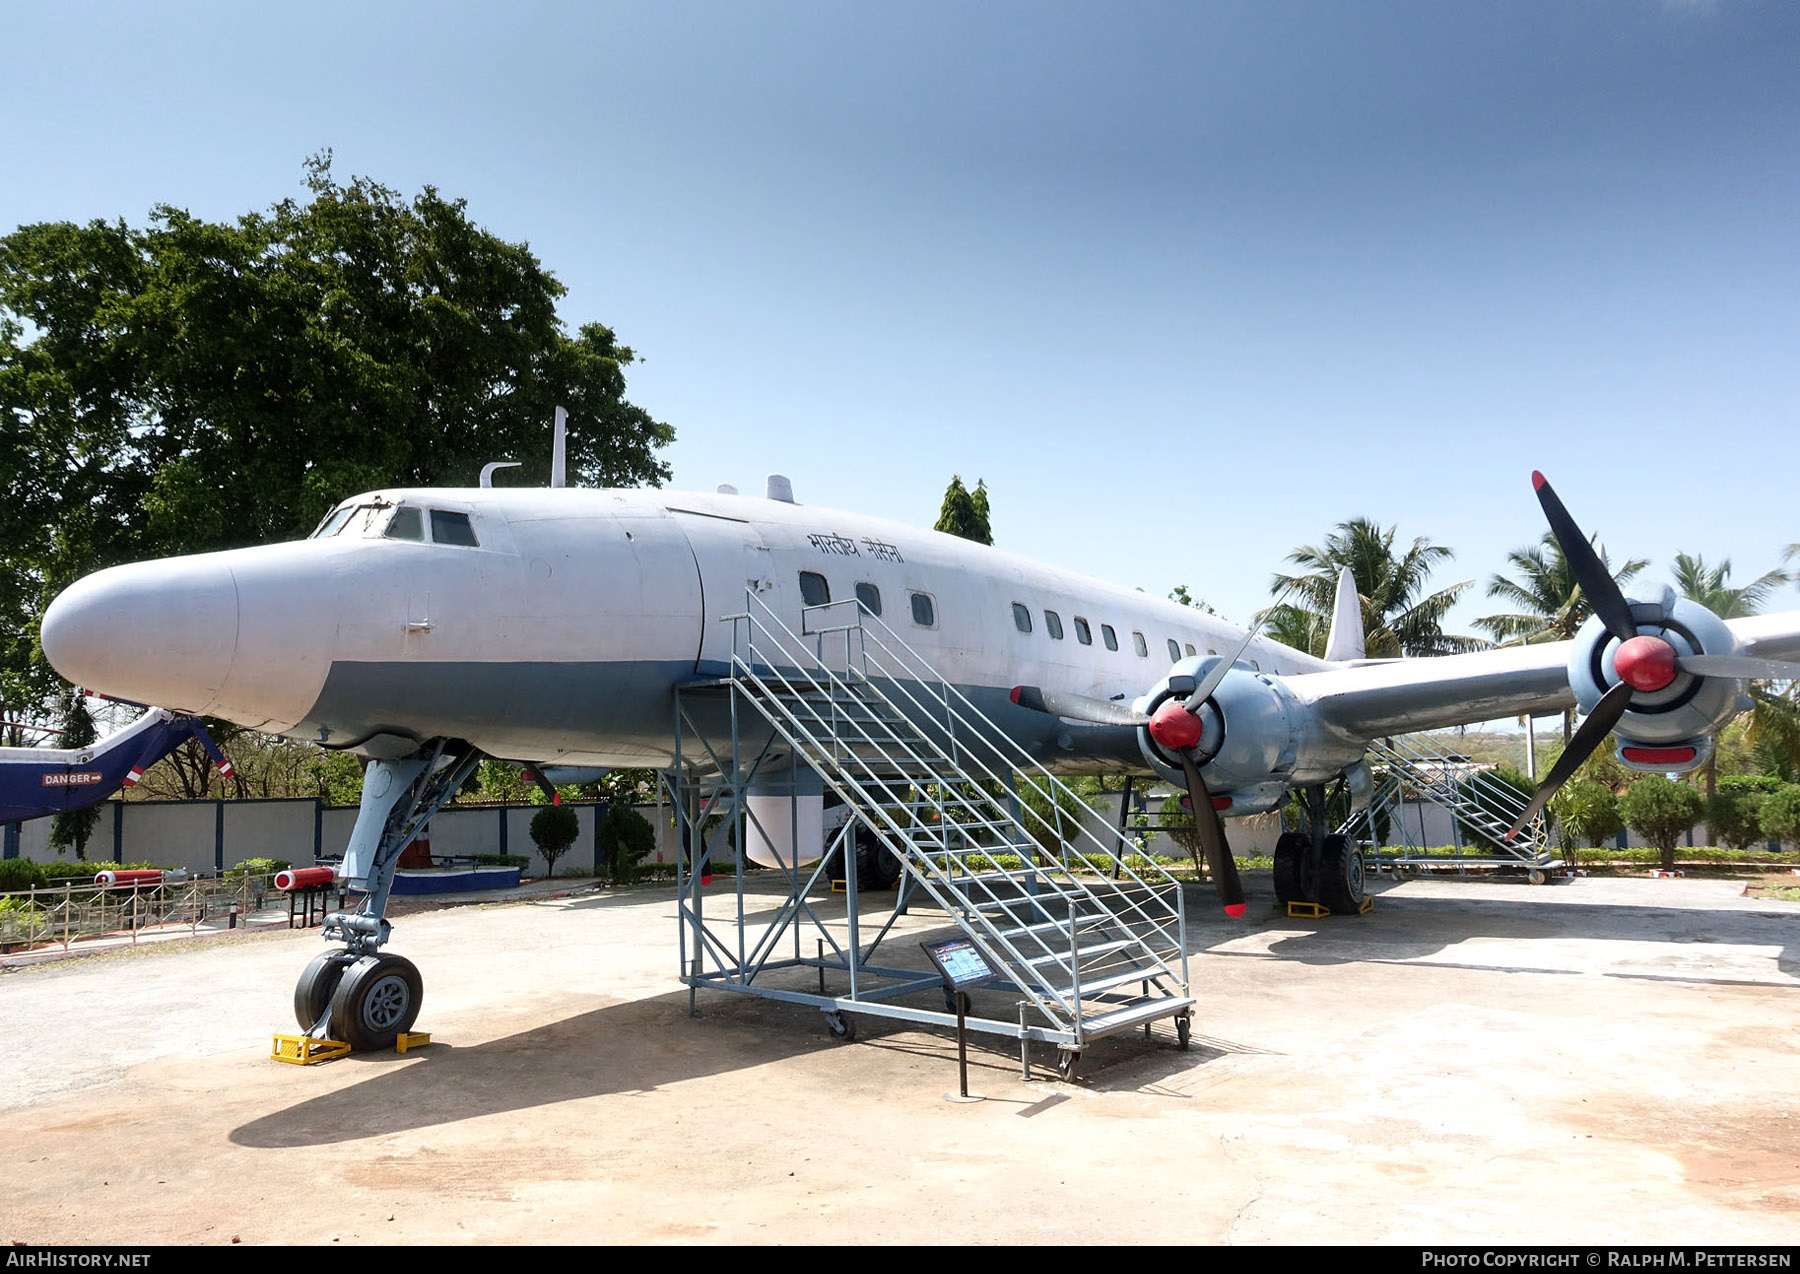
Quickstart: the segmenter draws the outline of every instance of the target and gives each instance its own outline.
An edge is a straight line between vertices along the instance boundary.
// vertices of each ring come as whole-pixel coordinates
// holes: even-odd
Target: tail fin
[[[1332,623],[1324,655],[1327,661],[1362,660],[1366,655],[1361,603],[1351,569],[1346,566],[1340,573],[1334,602]]]

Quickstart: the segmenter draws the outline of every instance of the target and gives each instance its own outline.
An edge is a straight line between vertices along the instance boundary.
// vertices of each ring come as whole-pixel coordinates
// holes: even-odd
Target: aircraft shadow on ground
[[[808,1033],[786,1013],[772,1013],[757,1023],[688,1019],[686,989],[670,994],[612,1005],[485,1043],[459,1047],[437,1042],[410,1060],[391,1053],[355,1055],[332,1065],[373,1067],[375,1075],[243,1124],[229,1133],[232,1143],[255,1148],[286,1148],[340,1143],[609,1094],[651,1091],[688,1080],[720,1075],[839,1045],[820,1028]],[[758,1009],[786,1008],[763,1002]]]
[[[1492,898],[1377,897],[1375,911],[1365,916],[1291,919],[1252,896],[1249,923],[1215,918],[1205,908],[1207,898],[1188,896],[1189,936],[1194,959],[1242,954],[1321,965],[1418,960],[1441,954],[1475,937],[1520,942],[1528,956],[1531,940],[1654,941],[1676,946],[1738,945],[1779,947],[1775,967],[1784,976],[1800,979],[1800,914],[1757,910],[1536,901],[1536,886],[1510,890],[1497,885]],[[1299,925],[1307,930],[1274,940],[1266,954],[1211,951],[1207,948],[1252,934]],[[1506,971],[1571,973],[1567,968],[1533,966],[1528,959]],[[1731,979],[1672,975],[1676,980],[1727,981]],[[1500,969],[1496,965],[1480,964],[1467,967]]]

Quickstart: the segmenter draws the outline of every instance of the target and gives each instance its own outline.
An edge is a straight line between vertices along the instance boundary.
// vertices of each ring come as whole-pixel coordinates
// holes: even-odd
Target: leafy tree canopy
[[[954,475],[946,491],[940,513],[933,529],[990,546],[993,542],[988,497],[984,482],[979,481],[974,492],[968,491],[959,475]]]
[[[46,599],[79,575],[118,562],[303,537],[333,503],[361,491],[396,485],[474,485],[484,462],[517,459],[511,482],[545,482],[553,407],[570,409],[569,469],[583,484],[660,484],[670,472],[657,455],[674,431],[625,399],[624,371],[636,355],[599,322],[568,331],[555,308],[565,289],[524,244],[507,242],[471,222],[464,202],[429,187],[410,199],[365,177],[335,181],[328,151],[306,163],[308,195],[216,224],[165,203],[140,227],[103,221],[25,225],[0,239],[0,470],[9,498],[0,503],[0,633],[5,702],[31,710],[55,684],[32,658],[36,618]]]

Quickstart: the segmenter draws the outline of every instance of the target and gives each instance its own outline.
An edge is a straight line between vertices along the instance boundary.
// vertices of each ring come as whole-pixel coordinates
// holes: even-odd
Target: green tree
[[[1564,785],[1551,799],[1550,810],[1561,830],[1564,847],[1573,850],[1580,842],[1596,850],[1617,835],[1624,825],[1619,812],[1617,797],[1611,788],[1590,778],[1577,777]]]
[[[365,177],[338,184],[325,154],[307,162],[308,196],[215,224],[166,203],[152,210],[148,225],[47,223],[23,226],[0,239],[0,452],[8,478],[0,604],[6,707],[24,711],[49,682],[32,655],[37,617],[46,599],[77,576],[108,564],[302,537],[337,500],[365,490],[402,485],[471,485],[485,461],[510,458],[525,462],[515,481],[545,481],[553,407],[570,408],[569,472],[588,485],[659,484],[669,473],[657,454],[674,432],[625,399],[624,371],[636,355],[598,322],[567,331],[555,308],[565,289],[524,244],[506,242],[471,222],[464,204],[428,187],[409,200]]]
[[[939,517],[933,529],[989,546],[993,543],[990,521],[988,499],[984,483],[978,481],[977,489],[973,494],[965,487],[959,475],[954,475],[945,494]]]
[[[1640,779],[1629,788],[1619,802],[1619,811],[1626,824],[1659,850],[1661,867],[1666,870],[1674,869],[1676,846],[1682,835],[1700,821],[1705,811],[1705,802],[1698,790],[1659,775],[1649,775]]]
[[[546,863],[546,876],[554,876],[554,862],[571,848],[579,834],[579,820],[575,810],[566,805],[545,805],[533,817],[529,825],[529,833]]]
[[[1721,843],[1740,851],[1754,847],[1766,838],[1762,825],[1762,811],[1771,790],[1780,788],[1779,781],[1765,780],[1766,784],[1729,777],[1719,783],[1718,789],[1706,800],[1706,822],[1715,844]]]
[[[621,801],[616,801],[607,807],[597,834],[597,856],[615,887],[629,884],[635,876],[638,865],[655,850],[656,834],[650,822],[629,805]]]
[[[58,814],[53,818],[49,841],[60,853],[63,848],[73,848],[76,860],[85,862],[86,848],[100,815],[100,807],[96,804]],[[83,695],[76,691],[67,695],[64,702],[64,726],[58,746],[67,749],[77,749],[94,742],[99,737]]]
[[[1554,535],[1546,531],[1539,545],[1515,549],[1506,556],[1513,574],[1496,573],[1487,581],[1487,595],[1513,605],[1516,610],[1480,618],[1473,622],[1502,646],[1571,640],[1593,611]],[[1615,581],[1624,586],[1648,564],[1646,559],[1633,559],[1611,573]],[[1564,710],[1563,732],[1565,741],[1572,735],[1575,713],[1572,707]]]
[[[1769,838],[1787,845],[1800,845],[1800,785],[1784,784],[1773,793],[1766,796],[1761,810],[1761,827]]]
[[[1397,527],[1384,527],[1363,517],[1337,524],[1322,546],[1302,545],[1286,558],[1305,571],[1299,575],[1276,574],[1272,591],[1279,596],[1291,588],[1290,599],[1275,610],[1283,632],[1307,631],[1316,634],[1320,652],[1329,629],[1339,573],[1350,567],[1362,607],[1368,657],[1431,656],[1474,650],[1488,645],[1480,638],[1443,633],[1442,620],[1471,580],[1428,593],[1429,578],[1437,565],[1453,559],[1453,551],[1420,536],[1404,549],[1396,550]],[[1310,627],[1278,612],[1290,608],[1312,617]]]

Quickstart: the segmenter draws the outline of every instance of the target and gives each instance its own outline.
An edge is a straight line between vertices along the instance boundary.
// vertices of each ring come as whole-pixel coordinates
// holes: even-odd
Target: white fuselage
[[[847,512],[750,497],[659,490],[515,489],[392,490],[355,498],[308,540],[115,568],[77,582],[45,614],[44,649],[69,679],[117,697],[225,718],[254,729],[378,752],[433,737],[457,737],[501,758],[586,765],[666,765],[672,757],[674,685],[726,670],[732,628],[719,617],[743,610],[749,589],[794,629],[822,586],[835,601],[876,590],[883,620],[945,677],[962,688],[1001,693],[1023,683],[1101,699],[1138,699],[1182,656],[1232,653],[1244,633],[1206,613],[940,533]],[[1259,637],[1242,656],[1266,673],[1311,673],[1332,665]],[[1064,768],[1083,757],[1060,725]]]

